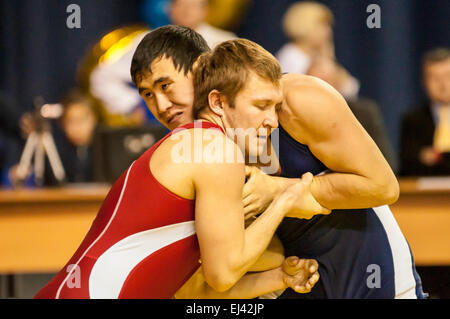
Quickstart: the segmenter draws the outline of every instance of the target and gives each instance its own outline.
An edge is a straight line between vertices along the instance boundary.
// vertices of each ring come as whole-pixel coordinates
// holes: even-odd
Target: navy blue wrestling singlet
[[[328,215],[317,215],[309,220],[305,220],[293,218],[285,218],[276,232],[284,246],[286,256],[296,256],[316,259],[319,264],[320,280],[309,294],[298,294],[290,289],[285,290],[279,298],[425,298],[422,287],[420,278],[415,269],[413,257],[408,244],[388,206],[375,207],[377,208],[342,210],[334,210]],[[278,156],[281,168],[281,176],[291,178],[299,178],[303,173],[310,172],[315,176],[328,168],[314,156],[306,145],[300,143],[294,139],[280,126],[279,131],[279,149]]]

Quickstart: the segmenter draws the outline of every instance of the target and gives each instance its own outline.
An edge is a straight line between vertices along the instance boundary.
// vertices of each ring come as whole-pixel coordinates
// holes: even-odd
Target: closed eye
[[[256,107],[262,110],[264,110],[268,108],[269,107],[271,106],[269,105],[263,104],[265,105],[256,105]]]

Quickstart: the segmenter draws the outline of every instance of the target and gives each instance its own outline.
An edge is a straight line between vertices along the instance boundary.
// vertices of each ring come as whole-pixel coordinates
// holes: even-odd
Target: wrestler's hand
[[[301,259],[296,256],[293,256],[286,258],[282,266],[282,269],[285,274],[284,275],[283,280],[286,285],[298,293],[309,293],[314,286],[320,278],[318,271],[318,264],[316,260],[312,259]]]
[[[309,219],[318,214],[329,214],[331,211],[321,205],[314,197],[311,192],[310,187],[314,176],[308,172],[303,175],[299,182],[287,187],[279,197],[284,203],[287,212],[285,217],[291,217],[305,219]]]
[[[264,211],[269,206],[272,201],[281,191],[276,179],[262,172],[259,168],[252,166],[245,166],[246,178],[246,182],[243,191],[243,201],[244,205],[245,219],[248,219]]]

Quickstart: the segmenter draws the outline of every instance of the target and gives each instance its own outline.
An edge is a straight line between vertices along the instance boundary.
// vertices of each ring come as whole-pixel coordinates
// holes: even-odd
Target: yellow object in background
[[[77,83],[80,88],[84,90],[93,97],[90,91],[90,76],[92,71],[101,63],[112,63],[120,58],[129,48],[134,38],[150,30],[144,25],[137,24],[119,28],[112,31],[103,36],[87,53],[78,65],[77,76]],[[139,109],[132,113],[127,115],[110,113],[100,101],[96,99],[98,111],[100,115],[100,119],[101,123],[112,127],[135,126],[141,125],[145,117],[143,110]]]
[[[435,129],[434,138],[434,148],[441,152],[450,152],[450,104],[445,106],[440,106],[439,113],[439,122]]]
[[[228,30],[233,30],[237,27],[240,22],[250,0],[210,0],[209,5],[209,10],[208,15],[206,21],[210,24],[216,27]]]

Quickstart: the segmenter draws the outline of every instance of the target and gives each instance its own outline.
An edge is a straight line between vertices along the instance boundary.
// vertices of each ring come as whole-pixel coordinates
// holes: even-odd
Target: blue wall
[[[330,7],[335,16],[335,33],[336,53],[340,62],[362,82],[361,94],[374,99],[378,102],[385,118],[391,140],[397,146],[399,120],[402,113],[408,108],[420,102],[424,97],[420,82],[420,58],[425,50],[438,46],[450,46],[450,0],[326,0],[322,2]],[[139,21],[140,0],[79,0],[75,1],[59,0],[22,0],[18,1],[0,0],[0,10],[2,14],[0,21],[0,89],[12,95],[23,109],[30,109],[33,96],[42,95],[49,101],[57,101],[63,93],[75,83],[76,66],[79,60],[101,35],[119,26]],[[293,0],[253,0],[246,17],[236,32],[241,36],[256,41],[274,53],[287,41],[281,29],[281,17]],[[66,7],[71,3],[77,3],[81,8],[81,29],[68,29],[65,24],[67,16]],[[380,4],[381,10],[381,29],[370,29],[366,26],[367,6],[372,3]]]

